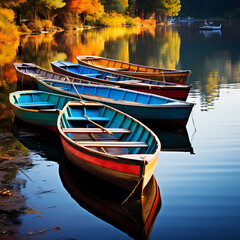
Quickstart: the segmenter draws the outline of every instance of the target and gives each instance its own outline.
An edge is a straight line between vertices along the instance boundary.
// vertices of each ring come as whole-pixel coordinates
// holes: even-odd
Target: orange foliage
[[[66,5],[69,10],[75,13],[80,14],[84,12],[87,12],[89,14],[94,14],[97,10],[98,9],[102,7],[102,5],[97,1],[99,0],[68,0]]]
[[[21,4],[27,1],[28,0],[1,0],[0,6],[1,5],[3,7],[7,7],[7,8],[19,6]]]
[[[92,5],[90,0],[70,0],[67,5],[69,10],[74,12],[75,13],[79,14],[85,11],[86,11],[91,8],[91,4]]]
[[[6,81],[9,85],[9,83],[13,83],[17,81],[17,78],[15,70],[13,63],[12,61],[11,63],[9,63],[5,64],[2,68],[3,74],[3,78],[7,80]]]

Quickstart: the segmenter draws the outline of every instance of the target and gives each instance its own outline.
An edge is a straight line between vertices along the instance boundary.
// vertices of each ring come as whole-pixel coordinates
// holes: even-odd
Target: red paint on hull
[[[163,87],[159,89],[158,89],[152,86],[153,87],[149,86],[147,89],[146,86],[132,87],[125,84],[122,86],[121,85],[119,86],[132,90],[137,91],[154,94],[170,98],[186,101],[187,98],[190,90],[190,87],[185,89],[166,89]],[[52,64],[52,68],[54,72],[61,74],[66,74],[66,72],[60,68],[58,68],[53,65]],[[73,77],[78,78],[82,78],[77,74],[73,74],[75,73],[68,72],[67,74]],[[116,85],[118,85],[114,83],[116,82],[112,82],[112,84]],[[86,79],[86,77],[84,78],[83,76],[83,79]],[[111,81],[107,81],[110,82],[111,84]],[[90,78],[89,80],[91,81]],[[99,82],[101,82],[100,80]]]
[[[161,202],[161,199],[159,189],[157,189],[156,196],[155,200],[150,213],[145,225],[146,236],[147,234],[148,236],[148,231],[149,231],[152,224],[153,224],[153,220],[156,216],[156,213],[158,213],[158,207],[160,210],[159,202]]]
[[[180,100],[185,101],[186,101],[187,98],[190,90],[171,90],[147,88],[139,88],[129,87],[128,89],[136,91],[140,91],[141,92],[154,94],[166,97]]]
[[[115,162],[92,156],[79,151],[74,148],[61,136],[61,140],[64,147],[68,151],[73,155],[85,161],[95,165],[120,172],[131,174],[135,175],[140,176],[140,166],[133,165],[129,165]]]

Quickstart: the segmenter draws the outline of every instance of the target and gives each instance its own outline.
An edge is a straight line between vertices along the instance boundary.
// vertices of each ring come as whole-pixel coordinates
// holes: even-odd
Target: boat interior
[[[153,154],[157,148],[157,143],[152,134],[143,126],[136,121],[116,111],[101,104],[101,105],[93,103],[87,106],[84,104],[72,104],[70,103],[61,118],[61,125],[63,133],[78,144],[85,147],[91,148],[91,149],[114,155],[119,154]]]

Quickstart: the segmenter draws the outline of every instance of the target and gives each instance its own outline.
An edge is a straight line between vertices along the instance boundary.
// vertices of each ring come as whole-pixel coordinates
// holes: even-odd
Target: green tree
[[[153,6],[154,6],[156,20],[157,22],[166,21],[168,15],[169,16],[177,16],[181,8],[180,0],[153,0],[152,5]]]
[[[115,12],[121,13],[123,12],[127,9],[128,5],[128,0],[102,0],[100,1],[104,6],[105,11],[110,13],[114,11]]]

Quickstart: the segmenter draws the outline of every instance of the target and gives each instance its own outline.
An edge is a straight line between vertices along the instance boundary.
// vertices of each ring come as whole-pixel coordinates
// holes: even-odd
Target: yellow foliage
[[[10,43],[5,44],[0,41],[0,65],[3,66],[4,64],[11,63],[15,58],[17,51],[19,42],[18,41],[14,41]],[[0,37],[1,39],[1,35],[0,33]]]
[[[8,9],[0,8],[0,42],[7,42],[18,39],[18,32],[17,27],[13,24],[11,22],[14,18],[14,13],[13,11]]]
[[[110,26],[119,26],[126,25],[126,20],[122,15],[115,12],[114,12],[110,14],[105,13],[101,19],[100,18],[100,23],[101,25]]]
[[[7,21],[5,22],[9,21],[12,22],[14,19],[14,11],[10,9],[2,8],[0,8],[0,20],[3,21]]]

